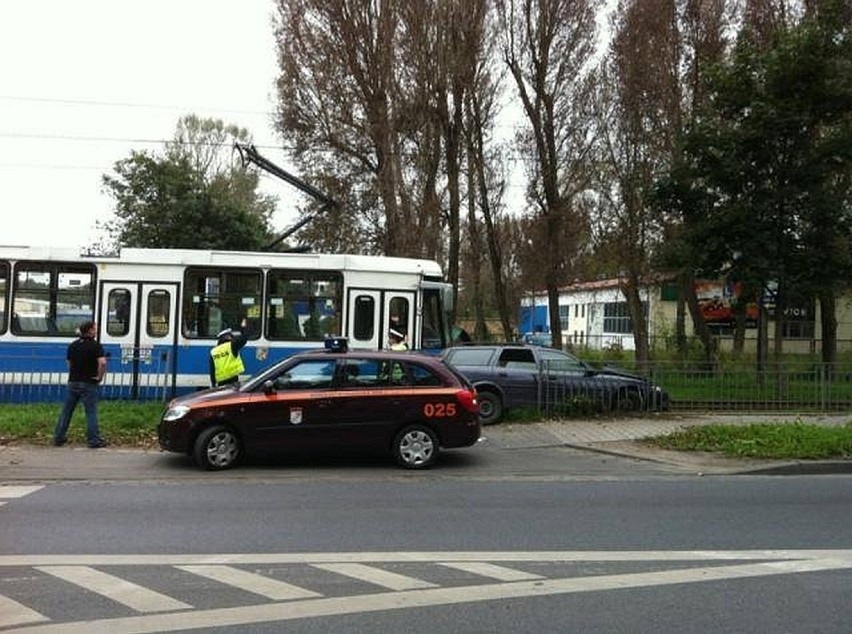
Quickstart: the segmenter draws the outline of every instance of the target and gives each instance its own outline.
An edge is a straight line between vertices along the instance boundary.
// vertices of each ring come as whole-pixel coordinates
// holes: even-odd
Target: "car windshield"
[[[549,349],[543,349],[539,352],[539,356],[542,361],[543,369],[550,371],[577,373],[584,373],[588,370],[588,366],[583,362],[569,354],[557,350]]]

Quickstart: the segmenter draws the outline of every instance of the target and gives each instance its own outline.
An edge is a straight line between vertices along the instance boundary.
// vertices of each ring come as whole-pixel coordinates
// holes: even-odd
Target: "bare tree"
[[[647,305],[641,298],[642,287],[647,285],[651,269],[651,257],[662,236],[645,198],[647,188],[673,153],[674,131],[679,122],[680,98],[678,75],[678,41],[674,0],[623,0],[618,7],[613,26],[614,35],[605,67],[602,100],[607,112],[602,119],[602,141],[606,181],[601,230],[618,265],[624,295],[633,325],[637,362],[640,368],[647,366],[650,356]]]
[[[542,248],[544,276],[554,348],[562,346],[557,289],[570,277],[570,262],[575,254],[565,242],[566,228],[572,228],[572,211],[575,199],[588,189],[589,151],[591,146],[589,65],[595,50],[596,27],[594,2],[590,0],[496,0],[504,59],[515,82],[529,129],[519,140],[519,145],[535,158],[531,165],[529,195],[546,227]]]
[[[605,64],[600,94],[603,157],[602,186],[605,213],[597,220],[624,281],[623,289],[633,322],[637,361],[646,365],[650,356],[646,314],[639,291],[656,266],[662,243],[676,238],[682,218],[654,209],[649,200],[650,190],[657,178],[668,171],[677,159],[677,139],[707,96],[705,86],[707,69],[725,53],[733,20],[735,4],[724,0],[621,0],[611,21],[613,37]],[[695,292],[693,266],[681,265],[678,275],[679,297],[676,333],[679,346],[686,347],[685,315],[688,309],[709,358],[713,358],[715,342],[701,314]]]
[[[295,159],[306,167],[324,164],[340,168],[347,191],[342,198],[357,197],[381,207],[380,227],[364,228],[351,221],[348,228],[374,237],[373,249],[389,255],[417,255],[435,257],[436,253],[425,253],[420,228],[434,228],[433,218],[421,213],[422,208],[434,210],[435,204],[422,205],[424,196],[433,194],[421,176],[430,172],[419,169],[418,160],[434,154],[436,145],[433,112],[419,66],[408,65],[403,55],[415,49],[401,47],[403,24],[424,26],[428,20],[424,15],[420,23],[410,13],[403,21],[402,10],[408,4],[395,0],[360,2],[356,0],[278,0],[278,22],[276,32],[280,61],[278,127],[285,139],[292,139]],[[355,203],[352,207],[363,210],[368,205]],[[330,153],[334,159],[323,158],[323,153]]]

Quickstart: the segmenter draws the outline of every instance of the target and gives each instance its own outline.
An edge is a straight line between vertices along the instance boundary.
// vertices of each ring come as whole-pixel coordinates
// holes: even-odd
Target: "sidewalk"
[[[506,423],[484,427],[482,434],[493,446],[506,451],[548,447],[565,447],[640,460],[645,460],[676,466],[685,473],[713,475],[753,473],[776,474],[811,474],[852,473],[852,460],[808,461],[785,461],[725,458],[712,453],[671,451],[652,447],[640,442],[642,438],[667,434],[686,426],[708,424],[743,424],[772,421],[802,422],[825,425],[842,425],[852,420],[852,415],[822,416],[739,415],[733,414],[717,415],[663,414],[655,416],[606,420],[573,420],[518,424]],[[0,446],[0,483],[12,481],[18,482],[124,480],[154,481],[174,474],[174,455],[151,449],[112,448],[92,450],[84,446],[56,448],[48,446],[20,445]],[[209,479],[210,474],[189,466],[179,474],[182,479]],[[249,470],[229,477],[248,480],[255,475]],[[161,469],[161,461],[169,461],[170,469]]]
[[[768,414],[696,414],[683,413],[634,418],[623,418],[608,420],[579,421],[571,420],[529,424],[505,424],[483,428],[483,434],[505,449],[518,449],[535,447],[562,446],[636,459],[657,462],[681,467],[686,471],[703,474],[736,474],[740,473],[799,474],[852,473],[852,460],[773,460],[725,457],[711,452],[681,452],[653,447],[640,441],[644,438],[669,434],[685,427],[710,424],[736,425],[763,422],[802,422],[807,424],[842,425],[852,421],[852,414],[807,416]]]

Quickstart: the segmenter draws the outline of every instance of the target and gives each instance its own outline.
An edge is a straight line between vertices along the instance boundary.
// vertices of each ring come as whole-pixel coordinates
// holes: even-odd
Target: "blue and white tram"
[[[208,355],[218,332],[227,327],[237,328],[244,317],[247,321],[248,342],[242,354],[248,376],[294,352],[321,347],[325,336],[346,336],[353,348],[379,349],[385,347],[389,327],[404,331],[412,348],[437,352],[449,343],[447,315],[452,303],[452,287],[443,282],[441,267],[433,261],[379,256],[161,249],[123,249],[119,256],[83,256],[70,249],[0,246],[0,403],[57,399],[67,378],[65,352],[82,320],[94,319],[109,362],[102,394],[104,398],[161,399],[209,386]]]

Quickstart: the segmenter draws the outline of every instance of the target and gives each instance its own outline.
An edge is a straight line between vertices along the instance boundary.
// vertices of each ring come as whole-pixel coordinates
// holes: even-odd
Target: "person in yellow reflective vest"
[[[247,339],[244,333],[246,326],[246,319],[244,318],[241,323],[242,331],[234,331],[228,327],[217,335],[217,344],[210,350],[209,365],[210,382],[213,387],[230,384],[238,382],[239,377],[244,371],[244,365],[241,358],[240,353]]]

